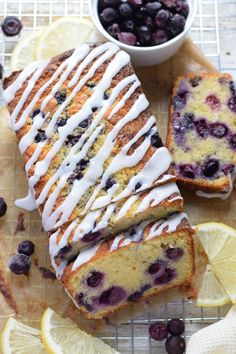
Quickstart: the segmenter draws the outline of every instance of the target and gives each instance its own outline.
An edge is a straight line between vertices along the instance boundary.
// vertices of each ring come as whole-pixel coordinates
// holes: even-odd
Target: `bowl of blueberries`
[[[148,66],[160,63],[168,59],[175,54],[182,44],[194,20],[197,10],[197,0],[89,0],[90,12],[92,18],[99,32],[108,40],[117,44],[131,56],[132,64],[138,66]]]

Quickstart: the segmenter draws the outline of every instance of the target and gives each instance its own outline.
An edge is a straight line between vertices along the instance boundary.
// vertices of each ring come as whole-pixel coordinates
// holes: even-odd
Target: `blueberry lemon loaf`
[[[63,260],[72,258],[81,249],[88,246],[97,241],[103,238],[107,238],[143,221],[147,219],[159,219],[179,211],[183,208],[182,203],[182,198],[175,183],[168,183],[143,192],[138,193],[116,203],[112,203],[107,207],[88,212],[84,218],[77,218],[72,222],[61,227],[50,235],[49,244],[51,259],[58,264]]]
[[[184,77],[180,77],[177,81],[174,88],[169,113],[169,123],[167,141],[167,145],[173,157],[173,165],[179,181],[183,182],[197,190],[197,194],[204,196],[212,197],[217,196],[225,198],[230,194],[235,174],[236,156],[236,91],[231,76],[227,74],[220,74],[202,73],[198,74],[190,73]]]
[[[184,213],[177,213],[166,219],[155,221],[146,221],[113,239],[99,242],[92,247],[83,249],[73,262],[69,263],[65,261],[59,266],[54,265],[58,276],[77,307],[83,311],[89,318],[101,318],[127,304],[161,292],[170,288],[189,283],[191,279],[194,269],[193,253],[192,232]]]
[[[4,80],[4,97],[11,115],[10,123],[18,138],[20,150],[24,159],[30,190],[41,213],[44,229],[49,232],[75,220],[91,211],[102,208],[149,188],[174,181],[175,177],[171,172],[171,159],[167,149],[163,146],[157,130],[155,119],[150,110],[148,102],[140,87],[140,83],[131,66],[129,56],[112,43],[106,43],[98,46],[82,45],[78,48],[46,61],[32,63],[21,72],[14,72]]]

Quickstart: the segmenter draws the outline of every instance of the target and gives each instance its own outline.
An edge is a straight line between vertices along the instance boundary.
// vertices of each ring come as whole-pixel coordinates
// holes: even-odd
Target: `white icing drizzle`
[[[122,247],[128,246],[131,242],[140,244],[144,241],[143,238],[145,234],[146,227],[150,224],[152,224],[149,234],[145,237],[145,242],[153,238],[162,234],[164,229],[166,233],[171,233],[177,230],[178,227],[184,219],[187,219],[187,215],[184,213],[178,213],[172,215],[166,219],[158,220],[154,225],[153,221],[147,221],[143,222],[139,225],[134,228],[130,229],[130,231],[123,234],[121,234],[114,238],[109,251],[111,253]],[[88,248],[82,249],[73,264],[72,271],[74,271],[86,263],[93,257],[94,257],[99,249],[103,242],[102,240],[95,245]]]
[[[32,211],[37,209],[37,207],[34,196],[30,189],[29,190],[27,196],[23,198],[19,199],[18,198],[15,202],[15,205],[20,208],[26,209],[28,211]]]

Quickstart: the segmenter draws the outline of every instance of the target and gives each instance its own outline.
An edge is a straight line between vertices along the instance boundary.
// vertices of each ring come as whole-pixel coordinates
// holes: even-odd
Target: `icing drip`
[[[18,198],[15,202],[15,205],[20,208],[22,208],[28,211],[32,211],[37,209],[37,206],[35,202],[35,199],[31,191],[29,189],[27,196],[23,198],[19,199]]]

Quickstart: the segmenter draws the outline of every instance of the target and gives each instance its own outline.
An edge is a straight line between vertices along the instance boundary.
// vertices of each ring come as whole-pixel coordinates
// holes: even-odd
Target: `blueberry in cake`
[[[222,74],[200,73],[198,74],[190,73],[185,76],[178,79],[174,87],[169,112],[169,123],[167,141],[167,146],[173,157],[173,166],[176,172],[178,180],[195,189],[199,195],[210,197],[218,196],[226,199],[232,190],[236,161],[236,92],[232,77],[228,74]]]
[[[83,249],[71,262],[64,261],[59,267],[55,266],[58,276],[64,285],[66,290],[78,308],[82,310],[88,318],[101,318],[119,308],[132,302],[136,302],[149,296],[180,285],[190,283],[194,268],[193,255],[192,230],[184,213],[177,213],[168,218],[157,221],[146,221],[110,240],[99,242],[92,247]]]

